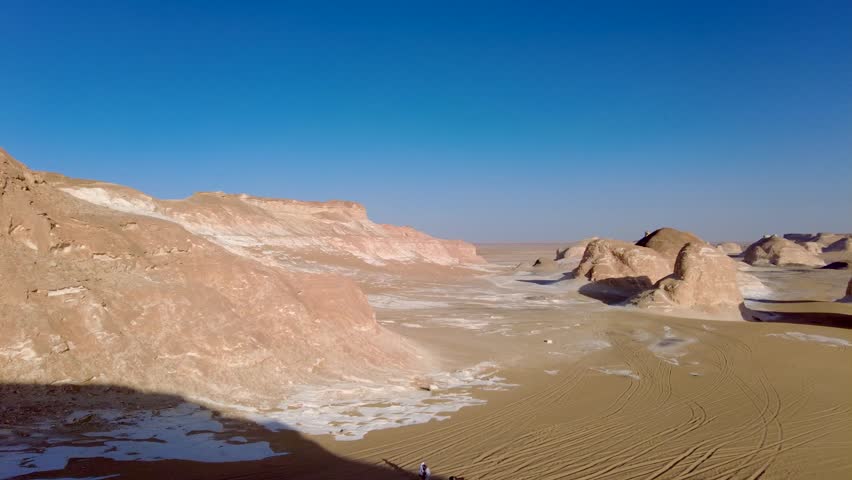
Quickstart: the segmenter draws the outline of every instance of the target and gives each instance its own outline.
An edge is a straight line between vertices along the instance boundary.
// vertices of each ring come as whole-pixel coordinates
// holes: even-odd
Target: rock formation
[[[673,263],[664,255],[653,249],[617,240],[599,239],[590,242],[585,251],[582,260],[574,272],[576,277],[584,277],[593,282],[601,283],[618,288],[629,294],[635,293],[649,288],[660,279],[670,274],[673,268]]]
[[[687,244],[704,244],[704,241],[692,233],[669,228],[660,228],[636,242],[636,245],[644,247],[650,248],[662,254],[672,262],[674,262],[682,248]]]
[[[844,238],[852,238],[852,234],[848,233],[835,233],[821,232],[816,234],[789,233],[782,236],[786,239],[801,244],[812,242],[819,244],[822,249]]]
[[[852,239],[845,237],[832,243],[824,248],[824,252],[852,252]]]
[[[639,294],[631,299],[630,303],[645,308],[665,308],[674,307],[716,314],[739,313],[743,298],[738,287],[736,263],[717,249],[703,243],[685,245],[678,255],[673,274],[657,282],[653,288]]]
[[[474,246],[465,242],[436,239],[412,228],[378,224],[370,221],[363,206],[354,202],[343,201],[313,202],[255,197],[243,194],[197,193],[184,200],[158,200],[130,188],[107,183],[72,179],[49,173],[46,177],[55,187],[80,199],[118,211],[168,220],[235,253],[277,263],[292,269],[342,272],[344,267],[357,268],[432,264],[442,266],[453,266],[483,263]]]
[[[218,194],[198,195],[183,201],[160,201],[123,187],[34,173],[0,149],[0,333],[0,381],[43,384],[59,382],[120,385],[224,402],[274,406],[285,396],[288,383],[352,375],[368,377],[423,365],[430,361],[400,337],[381,327],[357,284],[341,275],[305,273],[289,266],[310,254],[354,258],[364,262],[414,262],[449,265],[480,261],[471,245],[434,239],[411,229],[370,223],[359,205],[345,202],[313,203]],[[254,254],[266,243],[286,260],[266,261]]]
[[[725,242],[717,245],[717,249],[721,252],[727,255],[734,255],[734,256],[742,254],[744,248],[740,244],[732,242]]]
[[[819,243],[815,242],[805,242],[801,244],[809,254],[810,253],[814,255],[818,255],[822,253],[823,247]]]
[[[558,261],[561,260],[581,260],[588,245],[591,241],[599,239],[596,237],[592,237],[594,238],[585,239],[575,243],[573,245],[562,248],[557,248],[554,260]]]
[[[776,236],[772,236],[758,241],[747,248],[744,254],[744,261],[752,265],[775,265],[782,266],[789,265],[820,266],[824,265],[824,261],[815,255],[809,252],[802,246],[790,240]]]

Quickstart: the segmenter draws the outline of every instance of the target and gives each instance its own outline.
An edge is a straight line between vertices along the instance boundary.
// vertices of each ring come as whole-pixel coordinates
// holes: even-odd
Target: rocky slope
[[[411,228],[373,223],[367,216],[365,208],[360,204],[345,201],[313,202],[255,197],[243,194],[197,193],[184,200],[159,200],[129,188],[108,183],[69,179],[60,175],[50,174],[46,178],[59,189],[80,199],[115,210],[173,221],[191,232],[238,254],[260,259],[264,262],[307,271],[334,271],[346,273],[347,268],[396,267],[425,265],[456,266],[483,263],[474,246],[465,242],[437,239]]]
[[[198,195],[183,201],[160,201],[120,186],[71,180],[55,175],[34,173],[0,149],[0,332],[0,382],[113,384],[228,402],[274,405],[285,397],[288,384],[349,375],[368,377],[417,366],[428,367],[429,359],[401,338],[379,326],[364,295],[353,281],[339,275],[306,273],[286,266],[309,260],[314,252],[363,262],[456,265],[480,261],[471,246],[458,242],[443,242],[410,229],[370,223],[360,205],[345,202],[313,203],[216,194]],[[289,255],[286,262],[257,257],[265,241]]]

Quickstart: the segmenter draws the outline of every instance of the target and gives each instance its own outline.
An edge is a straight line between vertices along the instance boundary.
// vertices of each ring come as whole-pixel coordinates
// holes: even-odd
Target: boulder
[[[739,255],[743,253],[743,248],[740,244],[732,242],[725,242],[717,245],[717,249],[721,252],[727,255]]]
[[[735,262],[717,249],[703,243],[685,245],[679,253],[674,268],[674,273],[656,283],[653,288],[639,294],[631,299],[630,303],[645,308],[664,307],[674,307],[710,313],[738,313],[743,302],[743,298],[738,287],[738,270]]]
[[[633,294],[651,287],[654,283],[673,272],[673,262],[656,250],[622,241],[607,239],[598,239],[590,242],[585,250],[582,260],[574,272],[576,277],[584,277],[593,282],[601,283],[618,288],[626,293]]]
[[[792,265],[817,266],[823,266],[825,263],[822,259],[811,253],[804,247],[790,240],[775,236],[764,238],[754,243],[745,250],[744,257],[745,262],[751,265],[775,265],[779,266]]]
[[[684,246],[689,243],[698,244],[706,244],[703,240],[691,233],[670,228],[660,228],[636,242],[636,245],[653,249],[668,258],[671,262],[675,261],[679,253]]]

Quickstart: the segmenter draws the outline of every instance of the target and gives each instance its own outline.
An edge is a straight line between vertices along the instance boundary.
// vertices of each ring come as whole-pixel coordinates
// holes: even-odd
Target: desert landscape
[[[181,200],[159,200],[124,186],[33,171],[2,151],[2,298],[0,352],[0,472],[3,478],[414,478],[419,462],[427,460],[434,478],[843,478],[852,474],[852,386],[848,381],[852,348],[851,233],[768,235],[751,243],[711,244],[688,232],[666,227],[646,232],[635,242],[594,237],[565,244],[474,244],[436,239],[413,229],[372,223],[361,205],[349,202],[305,202],[206,192]]]
[[[0,33],[0,244],[0,480],[849,480],[852,474],[852,2],[678,2],[362,1],[290,2],[4,0]]]

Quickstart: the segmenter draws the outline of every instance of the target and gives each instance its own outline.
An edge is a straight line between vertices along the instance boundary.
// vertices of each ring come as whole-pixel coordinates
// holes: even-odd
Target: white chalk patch
[[[68,187],[59,189],[73,196],[85,201],[119,211],[136,214],[166,219],[166,217],[156,211],[156,206],[150,198],[123,198],[117,193],[113,193],[98,187]]]
[[[545,370],[544,372],[549,375],[554,376],[558,374],[559,372],[559,370]]]
[[[629,369],[622,369],[602,367],[590,367],[590,369],[602,373],[609,375],[628,377],[636,380],[640,380],[640,376],[631,370]]]
[[[460,328],[468,330],[481,330],[491,325],[491,323],[486,321],[454,317],[437,317],[430,320],[442,326]]]
[[[450,306],[450,304],[443,302],[420,300],[413,300],[391,295],[367,295],[368,301],[372,307],[379,309],[403,310],[418,309],[445,308]]]
[[[80,293],[86,291],[86,287],[82,286],[74,286],[70,287],[66,287],[61,289],[50,290],[47,292],[47,296],[50,297],[66,295]]]
[[[852,343],[844,339],[812,334],[807,334],[799,332],[788,332],[782,333],[767,334],[767,336],[777,337],[791,340],[815,342],[825,344],[832,347],[848,347],[852,346]]]
[[[773,290],[770,288],[754,275],[738,270],[736,278],[739,290],[744,298],[757,299],[765,299],[772,298],[774,294]]]
[[[484,362],[472,367],[451,372],[440,372],[429,375],[430,391],[414,387],[408,382],[388,385],[366,381],[338,383],[322,388],[315,386],[295,391],[277,411],[257,411],[247,416],[252,420],[272,430],[291,429],[308,434],[329,434],[342,441],[362,439],[369,431],[443,420],[450,418],[445,414],[457,411],[464,407],[485,404],[484,400],[473,398],[472,389],[495,390],[504,390],[513,386],[497,375],[497,365],[489,362]]]

